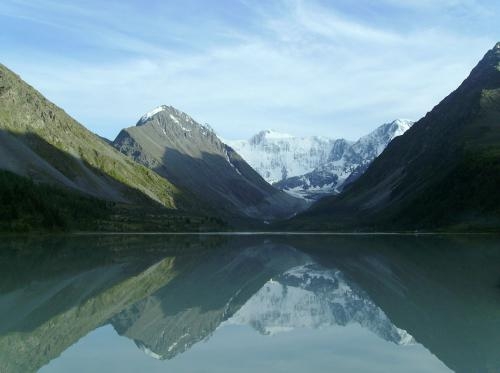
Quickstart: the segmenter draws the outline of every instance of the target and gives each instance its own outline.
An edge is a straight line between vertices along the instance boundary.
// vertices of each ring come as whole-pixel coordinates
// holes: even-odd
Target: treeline
[[[154,232],[210,231],[229,229],[224,221],[218,217],[188,214],[184,212],[151,205],[143,206],[116,203],[102,200],[67,190],[61,187],[40,183],[36,183],[29,179],[7,171],[0,171],[0,232],[29,232],[46,231],[53,232],[84,231],[129,232],[139,232],[143,231]]]
[[[98,229],[99,219],[105,219],[111,214],[112,203],[85,196],[57,187],[45,184],[38,184],[29,179],[20,176],[7,171],[0,171],[0,231],[21,232],[41,230],[60,231],[68,231],[73,229],[88,230]]]

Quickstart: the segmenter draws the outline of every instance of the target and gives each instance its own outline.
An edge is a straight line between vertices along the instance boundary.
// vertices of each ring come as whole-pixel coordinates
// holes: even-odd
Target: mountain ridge
[[[221,141],[210,126],[198,123],[188,115],[170,106],[162,105],[145,114],[138,122],[136,126],[122,130],[113,142],[116,149],[166,178],[182,189],[187,190],[223,214],[236,215],[262,220],[290,216],[305,207],[304,202],[293,198],[271,186],[240,157],[232,148]]]
[[[398,119],[382,125],[356,141],[352,141],[341,138],[335,139],[320,136],[298,137],[271,130],[262,130],[248,140],[225,141],[231,146],[259,172],[265,179],[276,187],[294,196],[311,200],[319,198],[325,195],[339,193],[349,178],[349,183],[365,171],[368,164],[379,155],[391,140],[405,132],[414,123],[410,120]]]
[[[130,201],[121,193],[113,195],[115,189],[119,189],[121,184],[139,190],[146,195],[167,207],[175,207],[173,194],[181,194],[173,185],[146,169],[130,161],[80,124],[26,83],[19,76],[0,64],[0,128],[2,132],[2,148],[5,162],[0,163],[1,168],[32,178],[36,175],[43,181],[49,181],[82,191],[94,196],[123,202]],[[8,143],[15,143],[16,153],[9,151],[12,147]],[[26,162],[20,158],[20,152],[26,153]],[[79,173],[78,177],[72,176],[75,172]],[[137,177],[143,172],[143,178]],[[110,190],[106,193],[105,186]],[[14,166],[14,160],[19,164]],[[56,151],[59,155],[53,156]],[[85,179],[87,184],[82,185]],[[155,183],[159,185],[154,189]]]
[[[0,185],[0,198],[4,208],[0,215],[0,231],[51,230],[131,230],[186,229],[201,229],[200,222],[209,223],[208,215],[214,213],[189,193],[178,188],[165,178],[122,154],[103,139],[90,131],[71,117],[5,66],[0,64]]]
[[[315,226],[319,229],[349,229],[353,227],[373,229],[457,229],[461,230],[494,229],[500,222],[500,199],[495,191],[500,183],[499,173],[500,151],[500,128],[498,119],[500,115],[500,49],[498,45],[488,51],[459,87],[445,98],[403,135],[392,141],[384,152],[375,160],[364,174],[338,197],[325,199],[319,202],[297,220],[297,224]]]

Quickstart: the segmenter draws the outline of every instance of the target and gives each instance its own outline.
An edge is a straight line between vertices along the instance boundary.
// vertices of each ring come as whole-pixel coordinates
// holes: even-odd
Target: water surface
[[[0,245],[0,372],[256,372],[454,372],[500,372],[500,241],[493,237],[443,236],[137,236],[68,236],[37,238],[5,238]]]

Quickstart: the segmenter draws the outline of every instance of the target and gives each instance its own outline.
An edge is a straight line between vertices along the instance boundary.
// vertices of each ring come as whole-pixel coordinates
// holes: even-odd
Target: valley
[[[222,140],[210,126],[200,124],[187,114],[171,106],[163,105],[141,116],[136,125],[122,130],[112,142],[90,132],[4,66],[0,67],[0,167],[3,171],[0,185],[5,208],[0,216],[0,228],[5,231],[53,230],[129,231],[189,231],[273,229],[290,230],[480,230],[495,229],[500,218],[496,195],[498,160],[498,133],[500,74],[500,43],[489,51],[458,89],[417,122],[399,119],[386,123],[356,141],[326,137],[298,137],[269,130],[263,130],[248,140]]]

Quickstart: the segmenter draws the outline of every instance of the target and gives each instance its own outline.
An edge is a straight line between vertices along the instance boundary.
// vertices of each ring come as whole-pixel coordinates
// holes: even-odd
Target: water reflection
[[[334,325],[358,324],[374,333],[385,340],[398,344],[405,345],[414,343],[413,337],[405,331],[396,327],[379,307],[374,304],[366,293],[355,284],[350,281],[337,269],[327,269],[314,264],[309,264],[293,268],[270,280],[238,310],[239,311],[226,322],[230,324],[250,325],[263,334],[268,335],[289,331],[299,328],[307,328],[316,329]]]
[[[286,365],[280,355],[293,351],[294,366],[300,371],[300,363],[322,369],[334,363],[343,371],[337,360],[345,347],[358,348],[355,353],[364,371],[376,371],[380,368],[410,370],[411,361],[423,364],[429,371],[500,372],[500,357],[497,350],[500,340],[500,246],[495,238],[396,237],[229,237],[105,236],[5,240],[0,246],[0,372],[62,371],[89,371],[91,357],[86,342],[111,339],[100,351],[101,357],[108,356],[115,368],[125,372],[133,354],[138,368],[145,368],[157,360],[163,370],[168,366],[178,371],[223,371],[222,358],[229,368],[244,370],[242,366],[230,366],[247,361],[249,369],[257,361],[267,362],[263,370],[282,371]],[[123,340],[133,341],[137,351],[123,359],[127,347],[120,347]],[[241,356],[234,364],[227,351],[236,349]],[[80,351],[79,360],[68,355],[72,345]],[[111,327],[122,337],[98,334]],[[345,351],[342,357],[347,372],[349,354]],[[112,352],[123,351],[118,359]]]

